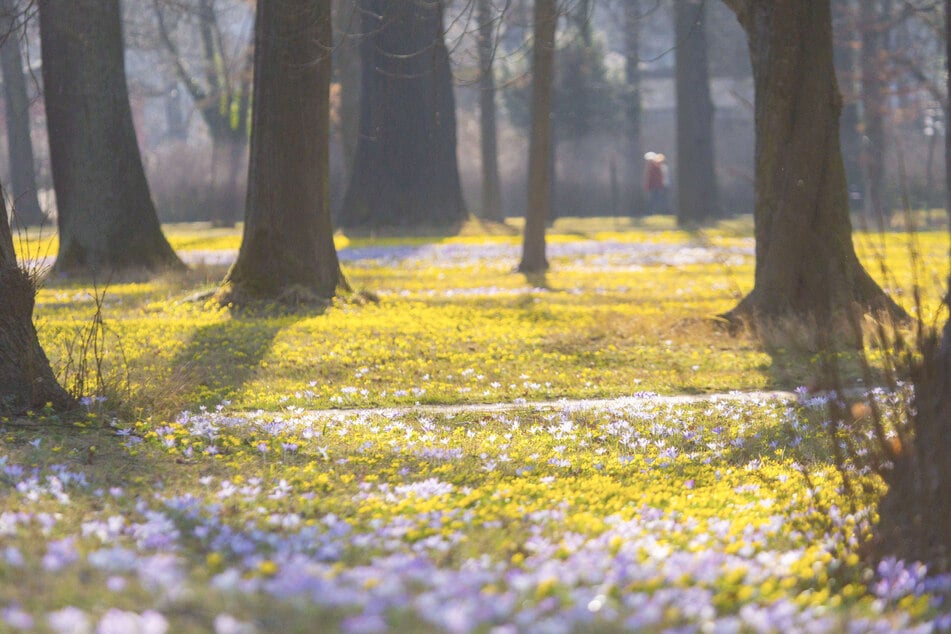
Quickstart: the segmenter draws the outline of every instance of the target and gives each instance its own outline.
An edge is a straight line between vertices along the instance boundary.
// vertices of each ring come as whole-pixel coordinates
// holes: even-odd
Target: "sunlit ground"
[[[308,631],[341,629],[347,631],[663,631],[885,631],[947,625],[948,578],[930,579],[911,562],[892,562],[874,569],[864,562],[864,549],[881,485],[866,464],[852,464],[852,495],[844,494],[825,430],[826,404],[820,399],[739,398],[730,391],[789,390],[813,383],[818,371],[810,354],[764,348],[748,335],[729,336],[714,320],[752,286],[753,246],[748,218],[697,234],[678,233],[667,219],[629,220],[559,220],[549,244],[550,274],[531,283],[516,273],[520,238],[495,228],[488,237],[471,225],[461,236],[410,240],[337,237],[345,273],[353,286],[380,299],[344,298],[322,310],[228,312],[192,299],[215,286],[240,241],[240,231],[173,225],[168,237],[194,270],[145,282],[47,280],[35,311],[41,339],[66,385],[83,385],[88,418],[64,422],[46,413],[0,424],[0,628],[68,632]],[[938,231],[857,238],[865,265],[911,311],[918,286],[925,320],[934,323],[947,269],[947,237]],[[847,387],[859,387],[856,354],[841,354]],[[98,300],[102,304],[106,332],[84,339]],[[19,244],[23,254],[56,253],[31,235]],[[691,403],[664,399],[663,395],[721,395]],[[424,406],[462,404],[492,406],[447,411]],[[866,356],[878,368],[886,355],[873,345]],[[881,394],[891,412],[902,412],[896,398]],[[582,398],[614,399],[606,404],[572,404]]]

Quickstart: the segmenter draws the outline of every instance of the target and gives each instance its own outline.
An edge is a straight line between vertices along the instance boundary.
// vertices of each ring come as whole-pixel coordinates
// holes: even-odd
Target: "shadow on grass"
[[[281,331],[305,319],[325,313],[326,308],[320,307],[304,311],[300,310],[282,314],[257,314],[247,311],[236,311],[226,320],[197,328],[192,334],[187,345],[172,361],[172,374],[166,394],[156,394],[158,399],[168,399],[160,410],[181,409],[198,405],[212,406],[236,397],[247,383],[253,380],[262,369],[262,362],[271,350],[275,340]]]

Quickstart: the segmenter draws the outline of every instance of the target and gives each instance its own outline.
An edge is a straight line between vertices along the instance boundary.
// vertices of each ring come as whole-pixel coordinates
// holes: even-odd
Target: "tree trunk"
[[[60,242],[56,268],[66,273],[88,273],[100,270],[133,269],[157,270],[184,267],[163,236],[139,154],[126,84],[119,0],[40,0],[39,6],[45,97],[52,172],[57,201],[59,238]]]
[[[675,30],[677,43],[675,73],[677,104],[677,220],[679,227],[694,227],[707,222],[718,214],[718,200],[713,147],[713,125],[714,109],[711,97],[708,70],[705,20],[706,6],[704,0],[675,0]]]
[[[536,0],[534,12],[534,42],[532,56],[531,134],[529,149],[528,182],[528,197],[523,242],[522,258],[518,268],[520,272],[528,274],[542,274],[548,267],[546,255],[545,232],[546,221],[551,211],[551,186],[552,127],[551,120],[554,71],[554,54],[557,11],[555,0]]]
[[[362,83],[359,138],[351,176],[340,214],[340,225],[351,228],[410,227],[453,227],[466,219],[456,155],[456,118],[449,57],[443,38],[442,2],[407,2],[400,0],[360,0],[365,35],[361,45]]]
[[[939,345],[926,346],[917,374],[914,378],[915,396],[911,446],[889,456],[894,464],[892,471],[885,476],[889,488],[879,505],[880,520],[875,532],[874,553],[880,559],[891,556],[908,561],[919,561],[927,564],[930,575],[951,571],[951,525],[946,518],[951,504],[951,317],[944,326]],[[945,134],[945,157],[946,209],[951,220],[951,134]],[[951,58],[951,0],[945,0],[946,68]],[[951,280],[949,280],[949,293],[944,300],[947,306],[951,300]],[[947,89],[951,92],[951,75],[947,75]]]
[[[884,228],[886,213],[884,199],[885,161],[885,143],[884,120],[887,108],[886,85],[884,61],[887,17],[887,6],[881,9],[877,0],[863,0],[860,17],[862,48],[861,66],[862,112],[864,135],[861,156],[865,197],[864,209],[867,217],[875,221],[878,227]]]
[[[501,205],[500,182],[498,159],[496,113],[496,87],[494,75],[495,35],[496,18],[492,14],[490,0],[478,0],[479,41],[478,46],[480,69],[479,90],[481,158],[482,164],[482,217],[487,220],[502,222],[504,217]]]
[[[49,404],[58,409],[64,409],[72,405],[72,400],[55,379],[48,360],[39,343],[32,319],[35,294],[34,282],[27,273],[18,267],[14,250],[10,227],[7,220],[7,211],[0,187],[0,415],[19,414],[31,409],[39,409]]]
[[[628,139],[627,146],[629,153],[628,167],[635,169],[630,180],[633,184],[630,211],[632,216],[645,215],[645,201],[640,183],[643,170],[642,117],[641,89],[639,64],[640,30],[640,23],[643,18],[640,12],[640,0],[623,0],[625,33],[625,77],[628,89],[627,108]]]
[[[748,36],[755,83],[756,174],[755,229],[756,244],[754,289],[726,317],[731,320],[764,326],[786,317],[801,325],[828,324],[851,313],[854,306],[871,311],[887,311],[894,316],[907,317],[868,274],[855,255],[838,130],[841,101],[833,69],[830,0],[726,0],[735,11]],[[812,334],[833,334],[828,329],[818,328]]]
[[[18,7],[16,0],[0,0],[0,37],[2,41],[0,48],[0,65],[2,69],[8,150],[10,164],[11,186],[10,192],[18,223],[25,225],[40,225],[46,220],[38,201],[33,148],[30,130],[30,106],[20,47],[21,16],[26,7]]]
[[[346,288],[334,244],[330,213],[329,178],[329,97],[332,43],[331,0],[259,0],[255,36],[253,111],[246,212],[242,244],[237,258],[228,274],[218,297],[223,302],[241,303],[263,298],[291,302],[334,296],[338,288]]]

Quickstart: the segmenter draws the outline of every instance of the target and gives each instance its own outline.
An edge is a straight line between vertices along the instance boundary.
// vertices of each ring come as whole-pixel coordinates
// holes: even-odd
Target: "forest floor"
[[[746,219],[688,235],[657,218],[640,221],[559,220],[550,239],[551,273],[530,283],[513,272],[519,250],[518,236],[479,233],[421,239],[337,239],[345,273],[359,293],[319,309],[228,311],[193,300],[221,279],[241,232],[172,225],[167,235],[192,268],[188,274],[141,280],[46,281],[35,314],[40,337],[65,385],[85,397],[82,415],[64,418],[44,411],[0,424],[0,630],[72,632],[477,631],[923,631],[950,626],[951,577],[931,577],[915,562],[868,563],[866,549],[880,493],[867,402],[875,401],[888,431],[900,424],[907,408],[905,386],[881,389],[892,354],[886,346],[837,353],[836,364],[842,395],[814,392],[822,372],[816,356],[790,345],[766,348],[747,333],[727,334],[715,319],[751,287],[753,242]],[[944,232],[857,236],[863,261],[891,293],[928,323],[937,323],[946,263]],[[20,252],[42,259],[56,244],[29,234],[20,239]],[[837,469],[836,426],[853,459]]]

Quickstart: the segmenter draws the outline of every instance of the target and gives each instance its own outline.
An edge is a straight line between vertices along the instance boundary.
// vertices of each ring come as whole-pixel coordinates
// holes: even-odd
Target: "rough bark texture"
[[[446,227],[460,224],[467,216],[462,196],[456,153],[456,116],[449,58],[443,35],[442,2],[410,2],[399,0],[360,0],[364,38],[361,46],[362,76],[360,135],[351,176],[340,214],[340,226],[366,228],[435,226]]]
[[[333,297],[339,287],[346,287],[335,249],[330,214],[329,185],[329,95],[332,41],[331,0],[259,0],[255,37],[255,62],[252,125],[246,220],[239,254],[223,285],[222,300],[239,302],[257,299],[299,301],[311,295],[322,298]]]
[[[496,110],[496,87],[494,73],[494,66],[496,18],[493,14],[490,0],[478,0],[479,41],[478,46],[480,69],[479,89],[481,159],[482,165],[482,218],[499,222],[504,220],[501,202],[497,139]]]
[[[531,134],[529,148],[528,181],[528,195],[521,261],[518,268],[522,273],[535,274],[544,272],[548,267],[545,238],[546,221],[551,211],[551,185],[552,129],[551,118],[553,93],[555,37],[557,18],[557,9],[555,0],[536,0],[534,11],[534,40],[532,58]]]
[[[30,131],[30,104],[20,48],[22,13],[27,8],[19,6],[16,0],[0,0],[0,65],[2,69],[7,138],[11,180],[9,193],[15,209],[17,221],[23,225],[38,225],[46,221],[38,200],[33,149]]]
[[[889,488],[879,505],[880,522],[876,529],[873,545],[878,559],[892,556],[909,561],[920,561],[926,563],[931,574],[951,571],[951,523],[947,520],[951,505],[951,317],[944,326],[940,345],[926,345],[921,363],[913,379],[915,388],[914,416],[912,420],[913,441],[896,456],[891,456],[895,467],[886,477]],[[945,153],[948,215],[951,219],[951,135],[945,135]],[[945,0],[946,65],[951,59],[951,0]],[[951,302],[951,279],[945,303]],[[951,74],[947,78],[947,88],[951,91]]]
[[[756,256],[754,289],[725,317],[761,325],[788,317],[801,324],[832,324],[831,320],[852,310],[856,305],[863,310],[885,310],[904,318],[905,312],[890,300],[860,264],[853,247],[844,170],[838,132],[841,103],[833,67],[829,0],[729,0],[748,36],[755,83],[756,173],[755,229]]]
[[[56,268],[62,272],[90,273],[99,270],[130,269],[157,270],[184,267],[163,236],[142,166],[129,103],[124,66],[124,53],[118,0],[40,0],[39,5],[45,98],[52,173],[57,198],[59,246]]]
[[[642,187],[640,185],[640,176],[644,171],[643,164],[641,82],[639,65],[640,25],[643,18],[641,14],[640,0],[623,0],[625,33],[625,78],[628,88],[627,111],[629,166],[636,166],[631,177],[634,183],[630,211],[633,216],[644,215],[645,205]]]
[[[17,266],[6,207],[2,200],[2,189],[0,189],[0,415],[18,414],[30,409],[37,409],[49,404],[58,409],[66,409],[71,403],[71,398],[58,384],[50,368],[49,362],[38,341],[32,319],[35,291],[34,283],[26,273]]]
[[[718,198],[716,177],[714,167],[713,125],[714,109],[710,93],[705,23],[706,5],[704,0],[675,0],[676,59],[675,78],[677,101],[677,164],[676,179],[677,201],[677,222],[680,227],[691,227],[705,223],[718,214]]]

